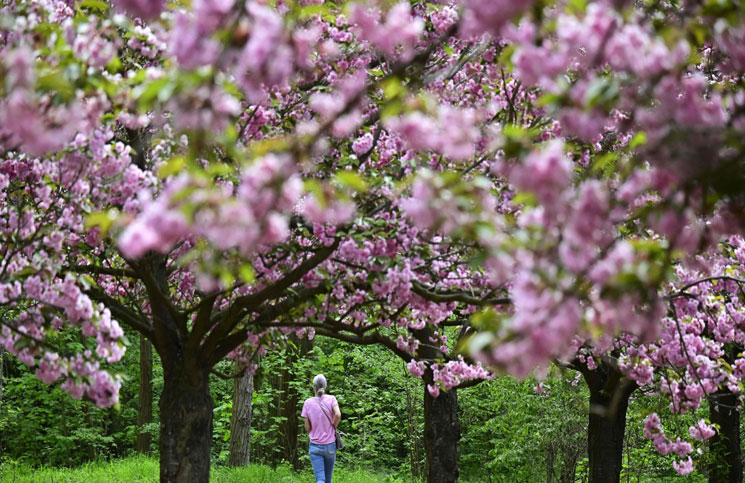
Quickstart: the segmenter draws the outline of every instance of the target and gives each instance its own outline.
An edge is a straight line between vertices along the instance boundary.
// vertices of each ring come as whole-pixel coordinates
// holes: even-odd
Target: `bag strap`
[[[335,430],[337,428],[334,426],[333,421],[326,410],[324,406],[321,402],[320,398],[315,398],[314,396],[314,399],[321,408],[322,411],[329,421],[331,425]]]

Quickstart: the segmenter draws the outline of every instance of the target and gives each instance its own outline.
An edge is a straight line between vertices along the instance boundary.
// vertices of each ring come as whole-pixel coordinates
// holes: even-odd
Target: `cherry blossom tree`
[[[684,474],[693,471],[695,462],[701,452],[702,442],[709,440],[708,450],[713,456],[709,471],[709,481],[742,481],[742,470],[740,440],[740,413],[742,401],[743,374],[741,370],[743,345],[742,317],[743,286],[742,271],[743,239],[738,236],[725,239],[717,248],[697,257],[693,268],[678,267],[676,284],[672,285],[668,297],[670,305],[659,340],[652,343],[630,348],[619,362],[624,371],[642,387],[656,390],[670,400],[671,413],[678,414],[694,412],[704,403],[708,401],[709,417],[688,428],[690,434],[676,435],[664,430],[664,424],[656,414],[649,415],[645,423],[645,434],[662,454],[674,454],[676,470]]]
[[[123,323],[151,341],[164,366],[160,443],[161,481],[208,481],[212,410],[208,375],[226,357],[251,371],[255,357],[290,332],[302,337],[319,334],[384,345],[410,361],[409,371],[424,378],[432,406],[450,397],[445,391],[490,375],[478,362],[522,377],[556,359],[571,360],[583,343],[605,351],[619,334],[647,344],[666,332],[669,300],[663,290],[686,255],[714,246],[722,237],[741,233],[743,99],[740,73],[744,66],[742,13],[735,2],[677,2],[468,0],[436,3],[359,1],[337,5],[320,1],[196,0],[192,2],[19,0],[0,8],[0,154],[0,300],[9,314],[2,321],[2,344],[46,381],[104,407],[116,404],[121,380],[105,368],[123,355]],[[65,354],[55,347],[55,337],[62,330],[78,330],[88,342],[77,354]],[[470,357],[449,356],[451,331],[462,337]]]

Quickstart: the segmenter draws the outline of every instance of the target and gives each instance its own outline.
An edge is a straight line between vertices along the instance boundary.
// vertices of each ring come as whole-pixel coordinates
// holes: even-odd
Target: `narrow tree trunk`
[[[419,434],[417,426],[416,409],[408,382],[405,386],[406,390],[407,424],[407,431],[409,446],[409,453],[412,477],[417,480],[420,478],[421,472],[419,445]],[[404,366],[404,372],[408,377],[408,372]]]
[[[457,393],[455,389],[448,391],[441,391],[437,399],[431,396],[425,385],[432,381],[431,369],[425,373],[424,404],[424,421],[425,449],[427,457],[427,483],[450,483],[457,482],[459,476],[458,455],[457,447],[461,434],[461,427],[457,412]]]
[[[743,483],[743,466],[741,458],[740,419],[740,414],[737,408],[737,396],[727,390],[716,392],[710,399],[710,418],[711,422],[719,425],[719,432],[711,439],[711,450],[713,454],[713,461],[709,470],[709,483]]]
[[[590,391],[590,407],[588,433],[589,483],[620,483],[620,475],[623,465],[623,447],[626,423],[626,415],[629,398],[637,386],[634,382],[627,379],[622,375],[615,362],[604,360],[599,362],[598,367],[592,371],[583,366],[582,373]]]
[[[559,477],[559,483],[574,483],[576,479],[575,477],[576,473],[577,461],[579,457],[579,451],[568,446],[564,448],[563,459]]]
[[[93,428],[94,424],[91,415],[91,405],[85,404],[83,406],[83,412],[85,421],[85,425],[89,428]],[[95,447],[90,440],[85,444],[87,456],[87,461],[92,461],[96,458]]]
[[[3,397],[4,370],[4,353],[5,353],[4,349],[2,345],[0,345],[0,405],[2,405]]]
[[[142,430],[144,426],[152,422],[153,412],[153,400],[152,383],[153,361],[152,345],[148,339],[140,335],[140,352],[139,365],[140,375],[137,425],[138,431],[136,442],[136,452],[142,454],[150,453],[151,439],[150,431]]]
[[[209,372],[193,370],[187,372],[182,364],[175,367],[164,367],[164,389],[160,399],[160,482],[209,483],[210,461],[210,448],[213,429],[213,402],[209,389]]]
[[[546,483],[553,483],[554,471],[555,449],[551,446],[547,447],[546,462]]]
[[[254,383],[253,374],[245,373],[243,376],[235,379],[234,384],[233,411],[231,417],[230,450],[228,461],[228,466],[235,467],[247,466],[250,461],[250,456],[251,442],[250,435],[252,416],[252,399],[254,388]]]
[[[281,439],[281,459],[290,462],[294,470],[299,470],[298,438],[300,425],[298,408],[300,395],[298,391],[298,386],[294,382],[297,375],[292,369],[298,361],[304,358],[312,347],[312,342],[306,339],[300,339],[295,336],[290,336],[289,341],[293,343],[288,345],[286,352],[287,357],[285,366],[281,372],[280,388],[279,415],[281,419],[280,427]],[[333,388],[330,389],[333,394]]]

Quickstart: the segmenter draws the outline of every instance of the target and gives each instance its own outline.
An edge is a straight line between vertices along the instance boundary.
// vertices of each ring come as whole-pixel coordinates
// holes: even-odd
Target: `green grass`
[[[73,483],[81,482],[88,483],[111,482],[134,483],[157,482],[159,473],[158,460],[151,458],[138,456],[107,462],[92,462],[76,468],[35,468],[13,462],[4,462],[0,467],[0,483]],[[247,482],[264,483],[296,483],[313,481],[312,471],[308,469],[300,473],[293,473],[289,466],[281,466],[274,468],[262,465],[252,465],[242,468],[212,467],[210,482],[221,483],[243,483]],[[407,483],[411,481],[362,469],[348,469],[341,467],[334,470],[334,483]]]

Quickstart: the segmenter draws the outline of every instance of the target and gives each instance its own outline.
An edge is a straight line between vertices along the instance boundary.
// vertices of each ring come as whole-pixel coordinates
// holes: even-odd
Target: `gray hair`
[[[314,391],[316,396],[320,397],[325,394],[325,390],[327,386],[327,382],[325,377],[323,374],[319,374],[314,377],[313,382]]]

